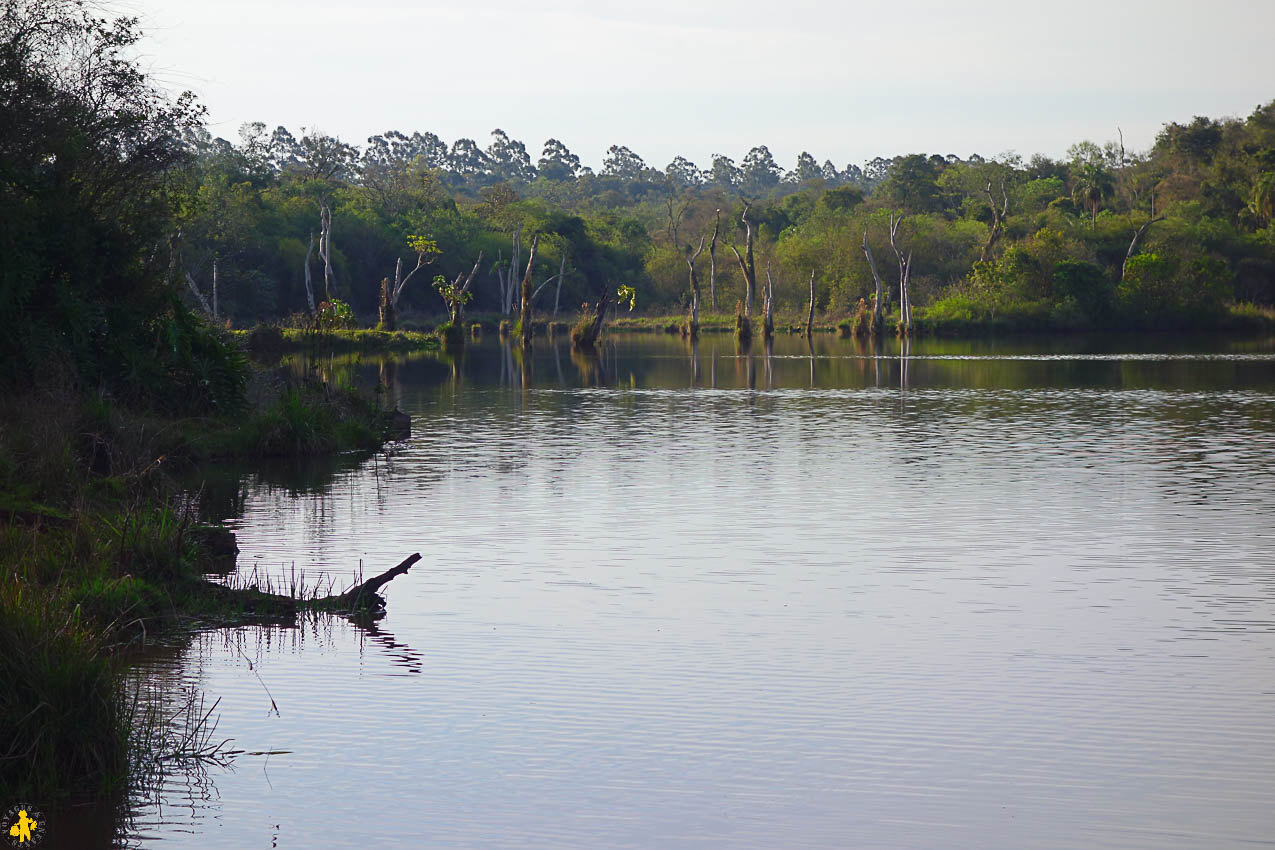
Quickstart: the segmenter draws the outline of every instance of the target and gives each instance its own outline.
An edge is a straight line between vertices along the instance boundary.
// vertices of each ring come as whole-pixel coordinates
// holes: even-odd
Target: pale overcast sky
[[[547,137],[558,138],[594,168],[610,144],[625,144],[659,169],[680,153],[705,168],[717,151],[739,160],[750,147],[765,143],[786,168],[803,149],[840,167],[882,155],[916,152],[994,155],[1007,150],[1060,156],[1074,141],[1113,139],[1119,124],[1130,149],[1146,149],[1163,123],[1199,115],[1242,116],[1275,97],[1275,3],[1270,0],[1071,0],[1065,3],[908,0],[831,3],[808,0],[654,0],[620,3],[573,0],[474,0],[447,4],[278,0],[267,4],[234,0],[127,0],[109,7],[143,18],[144,56],[151,70],[170,88],[194,90],[208,108],[211,132],[233,140],[245,120],[321,129],[358,145],[383,130],[432,131],[448,142],[468,136],[485,148],[495,127],[525,142],[534,161]]]

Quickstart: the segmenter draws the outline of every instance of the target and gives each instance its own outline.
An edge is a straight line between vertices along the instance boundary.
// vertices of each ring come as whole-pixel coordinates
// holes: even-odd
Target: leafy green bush
[[[1126,321],[1145,327],[1177,328],[1202,324],[1216,320],[1223,314],[1225,300],[1230,288],[1229,269],[1225,261],[1208,256],[1185,259],[1155,252],[1148,252],[1129,258],[1123,281],[1115,288],[1118,307]]]
[[[357,319],[349,304],[338,299],[333,299],[321,303],[317,309],[316,318],[316,324],[319,330],[326,331],[351,329],[357,326]]]
[[[1067,304],[1059,313],[1074,318],[1076,313],[1095,324],[1105,322],[1113,300],[1113,285],[1102,268],[1092,263],[1068,259],[1054,265],[1052,276],[1053,295],[1060,300],[1058,307]]]

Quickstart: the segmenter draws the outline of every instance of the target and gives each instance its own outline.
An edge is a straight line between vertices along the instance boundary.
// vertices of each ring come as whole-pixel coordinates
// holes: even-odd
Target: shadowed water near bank
[[[605,340],[593,358],[538,338],[529,353],[492,339],[468,345],[458,358],[332,358],[325,368],[384,391],[415,419],[411,440],[389,455],[315,471],[306,463],[241,473],[226,467],[205,502],[238,533],[240,574],[283,576],[294,568],[345,587],[361,561],[369,575],[419,549],[424,560],[388,587],[388,616],[368,628],[330,617],[304,618],[295,628],[246,627],[210,632],[134,666],[137,682],[164,681],[220,700],[218,733],[243,752],[229,766],[167,777],[157,793],[136,795],[126,833],[134,846],[561,846],[1236,847],[1269,842],[1275,771],[1270,675],[1275,648],[1275,565],[1269,529],[1275,512],[1275,349],[1269,341],[1187,339],[918,342],[874,351],[844,339],[782,337],[740,353],[731,339],[623,336]]]

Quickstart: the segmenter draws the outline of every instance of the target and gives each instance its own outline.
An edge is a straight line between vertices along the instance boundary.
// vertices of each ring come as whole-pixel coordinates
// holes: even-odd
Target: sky
[[[1115,139],[1119,127],[1129,150],[1147,149],[1164,123],[1201,115],[1242,117],[1275,97],[1275,3],[1268,0],[1071,0],[1065,3],[993,0],[960,3],[907,0],[862,2],[651,0],[620,3],[580,0],[467,0],[451,3],[199,0],[106,0],[109,9],[142,18],[142,60],[158,81],[174,91],[193,90],[208,109],[209,131],[233,141],[244,121],[320,130],[357,145],[385,130],[432,131],[449,143],[466,136],[486,148],[496,127],[525,142],[534,161],[547,138],[557,138],[595,169],[611,144],[626,145],[658,169],[680,154],[706,169],[717,152],[739,161],[755,145],[765,144],[785,168],[803,151],[839,166],[903,153],[1062,155],[1072,142]]]

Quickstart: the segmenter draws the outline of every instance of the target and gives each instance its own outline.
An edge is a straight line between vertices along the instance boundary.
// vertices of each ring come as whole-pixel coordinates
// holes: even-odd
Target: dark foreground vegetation
[[[189,308],[176,286],[184,264],[171,249],[184,201],[175,190],[190,162],[180,136],[196,127],[201,113],[187,97],[172,103],[152,88],[126,54],[136,37],[131,21],[101,20],[80,4],[55,1],[5,5],[0,25],[0,306],[8,320],[0,344],[0,682],[0,798],[52,800],[70,794],[98,796],[121,787],[145,759],[164,759],[164,720],[122,690],[120,650],[139,638],[179,625],[249,616],[292,617],[306,589],[289,586],[280,596],[208,582],[204,575],[233,566],[234,539],[218,527],[201,525],[179,477],[196,462],[233,456],[287,456],[378,448],[401,423],[369,398],[311,375],[294,379],[281,370],[254,367],[225,329]]]

